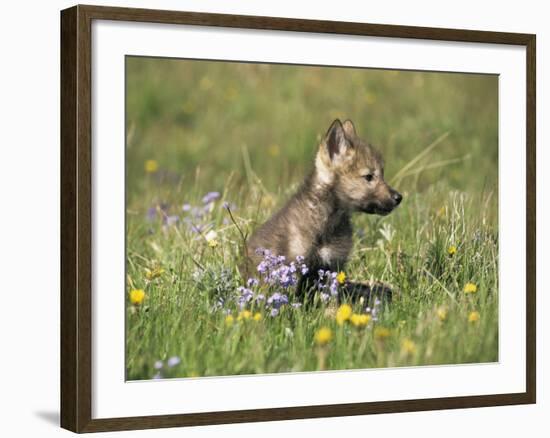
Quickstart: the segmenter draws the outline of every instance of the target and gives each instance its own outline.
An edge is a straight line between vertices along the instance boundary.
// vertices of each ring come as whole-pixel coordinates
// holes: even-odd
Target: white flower
[[[209,242],[217,239],[218,235],[217,234],[214,230],[211,230],[205,234],[205,238],[207,242]]]

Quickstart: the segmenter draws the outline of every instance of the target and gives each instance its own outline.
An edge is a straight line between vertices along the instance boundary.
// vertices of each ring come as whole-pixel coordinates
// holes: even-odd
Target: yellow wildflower
[[[453,245],[452,245],[448,247],[447,252],[449,256],[451,256],[455,255],[457,251],[457,247]]]
[[[268,152],[271,157],[278,157],[280,154],[280,147],[276,144],[271,144],[268,148]]]
[[[140,289],[135,289],[130,291],[130,300],[132,304],[137,305],[141,304],[144,300],[146,295],[145,294],[144,290]]]
[[[205,240],[210,244],[211,241],[217,241],[217,238],[218,236],[216,232],[217,231],[211,230],[204,235]]]
[[[370,105],[374,104],[375,103],[377,99],[375,94],[368,92],[367,92],[364,97],[366,103]]]
[[[213,248],[219,245],[217,244],[219,243],[217,239],[218,236],[216,232],[217,231],[211,230],[204,235],[206,236],[204,236],[208,245],[209,246]]]
[[[479,321],[480,317],[480,313],[476,311],[472,311],[469,315],[468,317],[468,321],[472,323],[477,322]]]
[[[252,313],[251,312],[247,310],[244,310],[240,312],[237,318],[237,321],[246,320],[250,319],[252,317]]]
[[[230,326],[233,325],[234,321],[234,317],[231,315],[227,315],[225,319],[225,322],[226,326]]]
[[[228,87],[225,93],[225,98],[229,101],[233,101],[239,96],[239,92],[238,91],[235,87],[231,86],[232,87]]]
[[[332,336],[332,332],[329,328],[323,327],[316,332],[315,337],[315,342],[319,345],[325,345],[329,343],[332,339],[333,335]]]
[[[469,282],[464,286],[464,293],[468,294],[471,293],[476,293],[477,291],[477,285],[473,283]]]
[[[446,212],[446,207],[444,206],[442,206],[436,213],[437,216],[440,217],[444,216]]]
[[[200,89],[204,91],[208,90],[213,86],[213,82],[206,76],[202,77],[199,83],[199,85]]]
[[[265,194],[261,199],[261,204],[262,208],[266,208],[268,209],[274,207],[276,203],[276,201],[275,197],[270,194]]]
[[[339,284],[344,284],[345,280],[346,280],[346,276],[345,272],[341,271],[337,274],[336,279]]]
[[[390,330],[386,328],[382,327],[377,327],[374,331],[374,336],[376,340],[380,340],[380,341],[384,340],[390,336],[391,334]]]
[[[342,325],[348,320],[349,320],[352,314],[352,309],[350,305],[346,304],[342,304],[338,309],[336,313],[336,321],[338,325]]]
[[[362,327],[367,326],[371,319],[370,315],[364,314],[352,314],[350,318],[350,322],[356,327]]]
[[[414,342],[408,338],[404,338],[401,344],[401,348],[402,354],[407,355],[411,355],[415,353],[416,351],[416,346]]]
[[[438,308],[436,313],[440,321],[442,321],[446,320],[448,312],[448,311],[445,307],[441,307],[439,308]]]
[[[145,275],[146,279],[150,281],[161,276],[165,271],[163,268],[156,266],[158,267],[156,267],[152,269],[146,269],[146,271]]]
[[[154,173],[158,171],[159,166],[157,161],[152,159],[148,159],[150,160],[146,160],[144,166],[146,173]]]
[[[259,322],[262,318],[262,314],[258,312],[256,313],[255,313],[253,317],[254,321]]]

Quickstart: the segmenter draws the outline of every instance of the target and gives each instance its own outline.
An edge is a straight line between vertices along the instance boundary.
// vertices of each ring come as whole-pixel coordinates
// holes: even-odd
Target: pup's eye
[[[369,182],[370,182],[374,179],[374,175],[372,174],[366,174],[368,175],[364,175],[365,180]]]

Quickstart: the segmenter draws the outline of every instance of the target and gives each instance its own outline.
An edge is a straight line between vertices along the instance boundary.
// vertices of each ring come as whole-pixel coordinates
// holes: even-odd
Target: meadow
[[[490,362],[498,361],[498,78],[486,75],[210,62],[128,57],[126,61],[126,271],[126,363],[128,380],[179,377],[192,377]],[[403,203],[387,217],[356,214],[354,218],[354,249],[345,270],[335,280],[381,280],[394,287],[393,303],[360,303],[338,305],[333,297],[305,306],[294,298],[292,287],[256,285],[241,277],[238,270],[244,239],[290,197],[312,165],[319,141],[334,118],[353,119],[359,135],[377,146],[384,155],[386,180],[404,195]]]

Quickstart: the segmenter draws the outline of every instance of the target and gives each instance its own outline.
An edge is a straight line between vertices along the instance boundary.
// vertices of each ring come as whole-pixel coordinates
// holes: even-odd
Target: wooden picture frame
[[[90,432],[265,421],[373,414],[536,403],[536,325],[535,242],[536,210],[535,103],[536,80],[535,76],[536,36],[528,34],[479,31],[266,17],[89,6],[76,6],[61,12],[61,426],[75,432]],[[92,419],[92,229],[92,202],[91,109],[92,105],[91,74],[92,65],[91,30],[93,20],[107,20],[300,32],[483,43],[524,46],[526,50],[526,69],[527,87],[525,91],[526,107],[527,182],[526,289],[526,392],[520,393],[342,404],[169,415]]]

